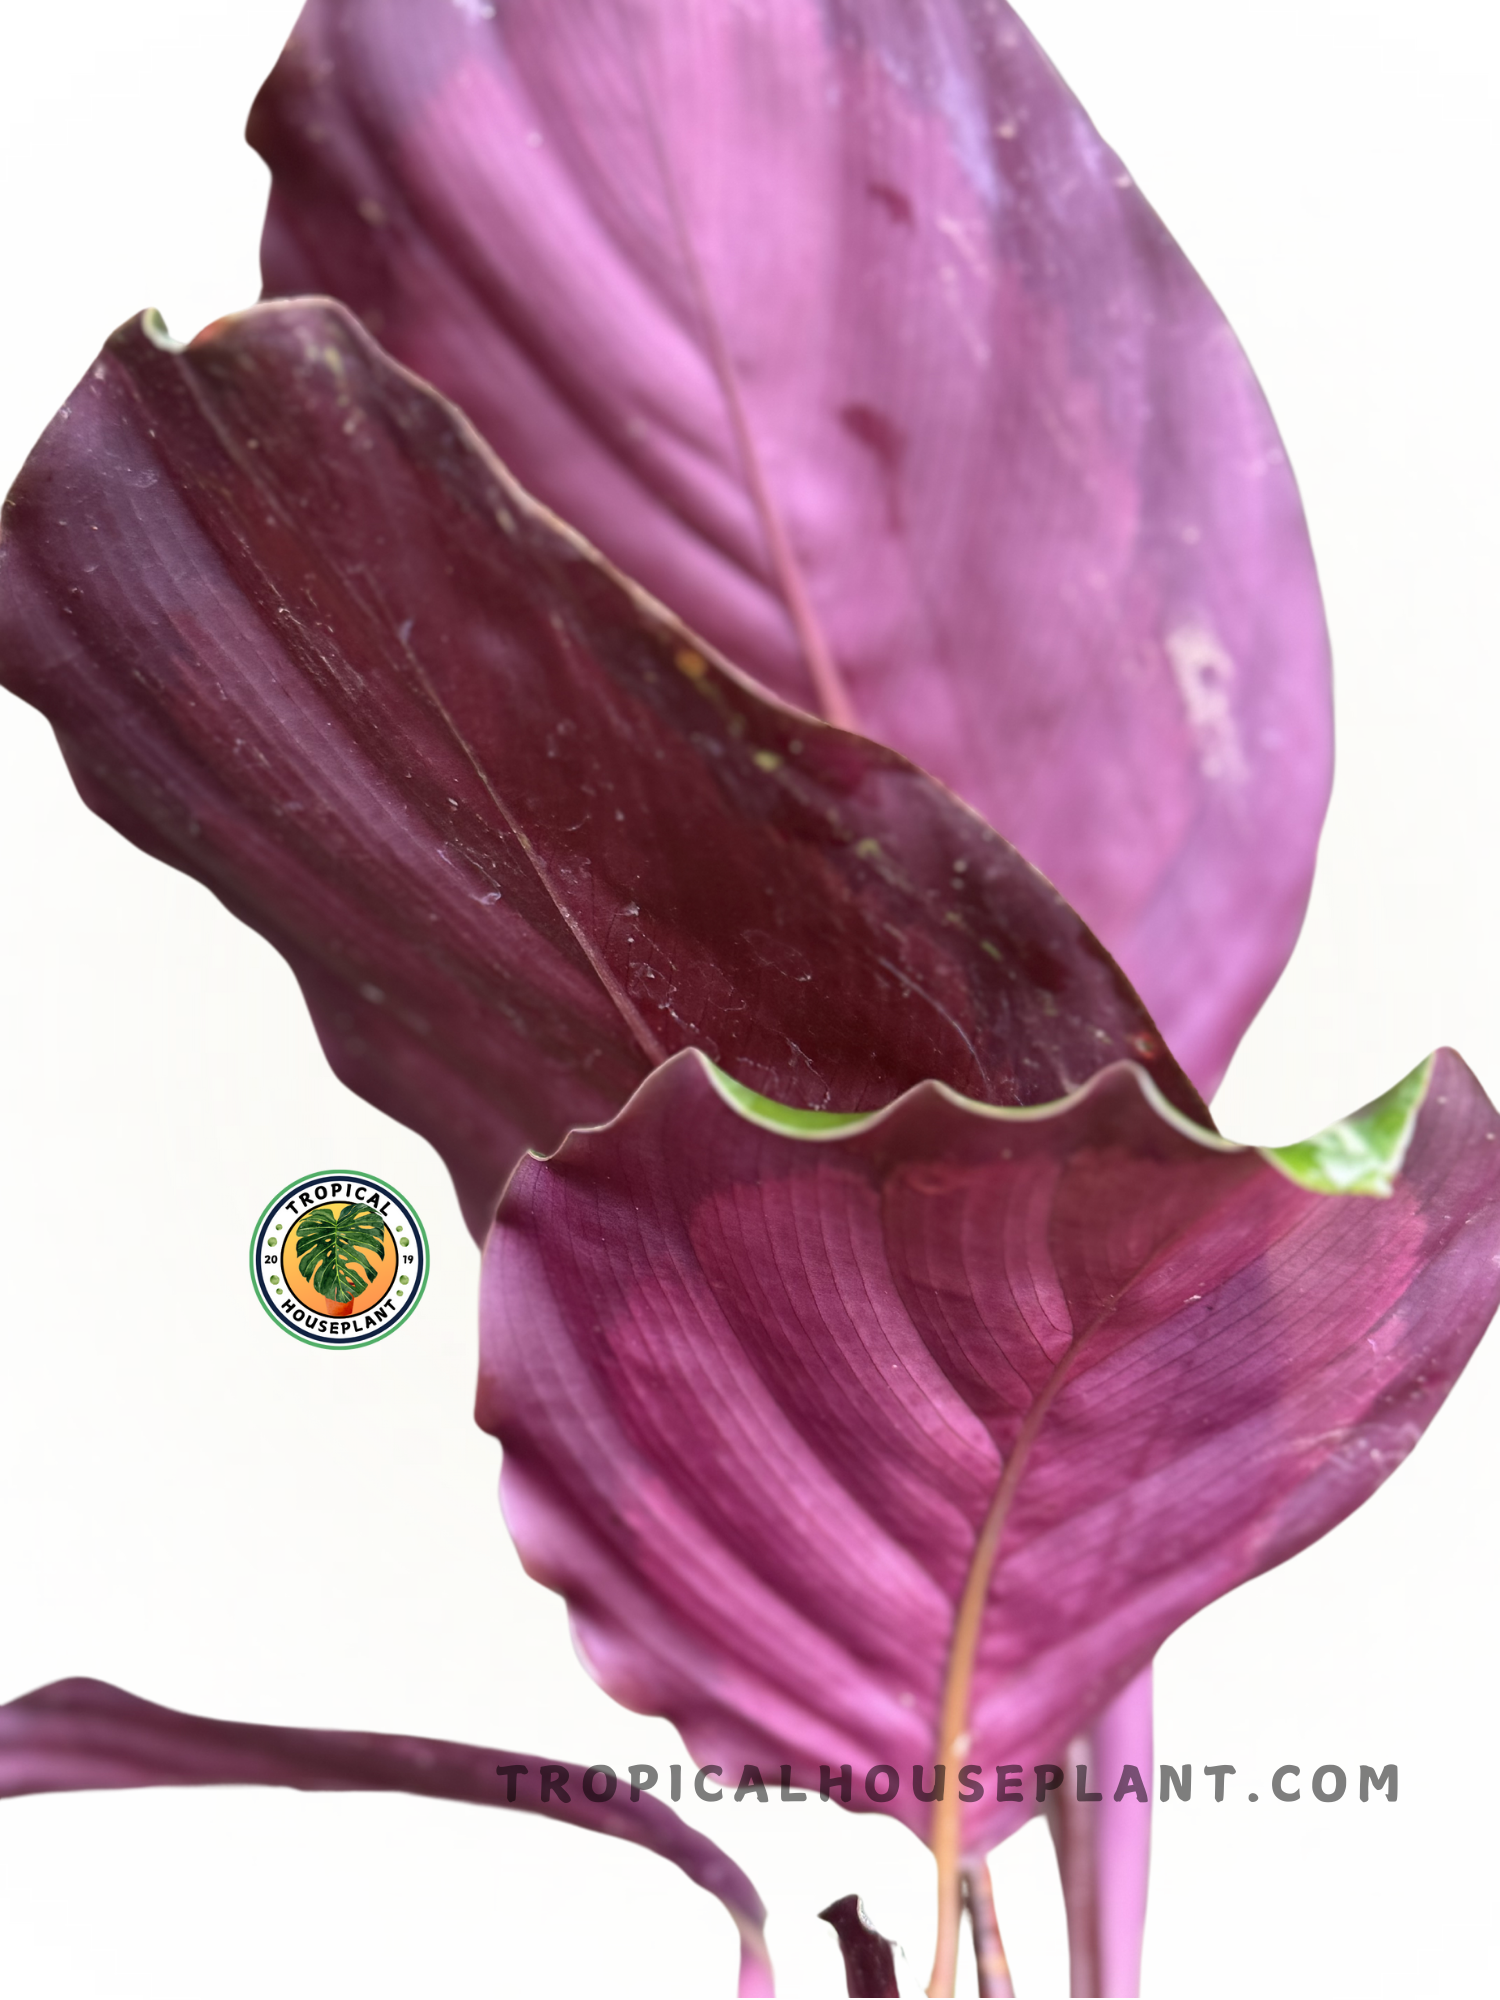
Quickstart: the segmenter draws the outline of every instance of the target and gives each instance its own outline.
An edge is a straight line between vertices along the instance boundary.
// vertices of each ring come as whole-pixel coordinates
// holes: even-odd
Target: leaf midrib
[[[443,699],[426,667],[406,642],[399,642],[414,676],[451,739],[469,765],[508,833],[512,835],[535,877],[650,1066],[657,1067],[671,1053],[656,1036],[554,884],[548,868]],[[182,366],[192,402],[219,446],[266,505],[275,505],[275,496],[238,449],[234,433],[200,380],[195,364],[195,345],[167,358]],[[535,519],[536,504],[512,483],[477,432],[455,411],[455,426],[488,475],[499,480],[508,502]],[[303,301],[268,301],[252,310],[259,313],[306,311]],[[392,373],[431,395],[430,389],[389,357],[380,357]],[[140,402],[150,430],[150,405],[140,386],[133,379],[130,386]],[[285,620],[275,620],[272,631],[285,647]],[[308,524],[282,519],[288,529],[305,536]],[[347,337],[348,329],[341,314],[334,317],[340,333]]]
[[[668,210],[701,324],[704,343],[723,401],[744,484],[763,535],[784,612],[792,628],[819,709],[828,724],[858,732],[858,716],[822,630],[784,524],[772,498],[725,333],[713,301],[687,219],[677,172],[652,96],[646,85],[629,11],[624,12],[622,25],[633,81],[662,184]]]

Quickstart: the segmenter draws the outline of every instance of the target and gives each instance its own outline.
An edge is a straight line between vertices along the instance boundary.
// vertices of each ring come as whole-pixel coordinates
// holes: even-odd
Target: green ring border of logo
[[[421,1241],[423,1256],[423,1275],[417,1290],[394,1323],[370,1338],[348,1343],[308,1339],[273,1311],[260,1286],[256,1258],[265,1223],[287,1194],[306,1185],[310,1181],[361,1178],[346,1169],[318,1171],[298,1177],[284,1186],[262,1211],[253,1231],[248,1260],[253,1293],[265,1313],[282,1332],[300,1343],[322,1351],[359,1350],[378,1344],[397,1330],[414,1312],[425,1292],[430,1275],[431,1259],[430,1240],[419,1214],[400,1189],[380,1176],[366,1173],[362,1178],[376,1183],[396,1196],[411,1219]]]

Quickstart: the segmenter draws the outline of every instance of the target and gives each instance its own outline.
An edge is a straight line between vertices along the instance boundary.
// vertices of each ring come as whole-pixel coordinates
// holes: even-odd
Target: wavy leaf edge
[[[934,1095],[957,1110],[1002,1124],[1033,1125],[1061,1118],[1083,1104],[1121,1074],[1131,1078],[1147,1104],[1164,1123],[1208,1152],[1231,1155],[1254,1152],[1294,1183],[1313,1193],[1388,1198],[1394,1189],[1430,1085],[1437,1051],[1430,1053],[1385,1092],[1353,1112],[1304,1139],[1279,1146],[1257,1146],[1234,1140],[1195,1122],[1171,1103],[1148,1073],[1134,1061],[1108,1063],[1067,1095],[1035,1106],[1003,1106],[972,1099],[936,1079],[918,1083],[875,1111],[856,1113],[826,1112],[782,1104],[735,1080],[699,1049],[689,1048],[674,1054],[638,1087],[637,1097],[662,1070],[695,1062],[721,1101],[748,1123],[779,1136],[823,1145],[873,1132],[923,1095]],[[596,1125],[575,1127],[556,1149],[530,1150],[526,1157],[544,1163],[557,1159],[576,1134],[608,1132],[629,1115],[635,1096],[611,1119]]]

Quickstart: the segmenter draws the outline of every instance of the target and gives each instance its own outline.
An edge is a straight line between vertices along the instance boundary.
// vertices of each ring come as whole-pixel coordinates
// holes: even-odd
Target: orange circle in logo
[[[358,1249],[359,1262],[345,1265],[362,1278],[367,1264],[375,1273],[358,1293],[343,1301],[326,1297],[314,1288],[310,1277],[304,1277],[301,1268],[305,1243],[314,1258],[317,1254],[312,1234],[302,1235],[306,1224],[329,1217],[341,1222],[348,1211],[360,1209],[363,1205],[350,1202],[332,1201],[307,1211],[300,1221],[289,1226],[284,1243],[281,1268],[287,1288],[307,1309],[331,1317],[350,1318],[377,1306],[390,1290],[400,1265],[395,1240],[390,1229],[374,1218],[381,1231],[384,1246],[378,1255],[367,1241]],[[312,1275],[317,1275],[317,1263],[312,1264]]]

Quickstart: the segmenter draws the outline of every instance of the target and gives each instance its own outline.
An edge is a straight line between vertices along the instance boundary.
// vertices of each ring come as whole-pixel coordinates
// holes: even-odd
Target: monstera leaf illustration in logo
[[[296,1226],[296,1245],[300,1274],[323,1297],[345,1307],[379,1276],[367,1253],[381,1259],[385,1248],[385,1227],[377,1212],[366,1204],[350,1203],[337,1210],[331,1204],[311,1209]]]

